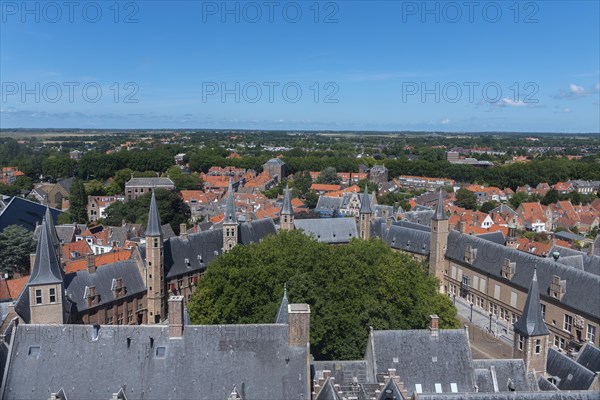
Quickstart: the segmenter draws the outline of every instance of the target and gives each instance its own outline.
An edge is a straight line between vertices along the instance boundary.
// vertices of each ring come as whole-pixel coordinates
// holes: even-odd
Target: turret
[[[145,234],[146,236],[146,278],[148,313],[148,324],[159,323],[166,318],[167,311],[166,288],[166,283],[164,269],[163,238],[163,233],[161,227],[160,218],[154,192],[152,192],[148,221]]]
[[[224,214],[223,227],[223,252],[227,252],[234,248],[238,243],[238,224],[235,207],[232,179],[230,177]]]
[[[291,231],[294,227],[294,220],[293,209],[291,204],[290,191],[287,185],[284,191],[284,196],[281,210],[280,215],[280,230]]]
[[[365,240],[369,240],[371,235],[371,231],[372,211],[368,191],[368,187],[365,183],[365,189],[361,201],[361,207],[359,213],[359,233],[361,238]]]
[[[429,262],[429,271],[430,275],[437,277],[440,285],[439,291],[444,294],[446,290],[444,284],[444,274],[447,264],[445,257],[445,253],[448,241],[448,217],[445,212],[444,208],[443,193],[440,188],[435,211],[431,219],[430,253]]]
[[[538,376],[546,372],[547,354],[550,333],[544,321],[541,307],[538,283],[536,270],[534,268],[533,277],[530,286],[523,313],[519,319],[513,326],[514,331],[513,358],[522,358],[528,371],[533,372]]]

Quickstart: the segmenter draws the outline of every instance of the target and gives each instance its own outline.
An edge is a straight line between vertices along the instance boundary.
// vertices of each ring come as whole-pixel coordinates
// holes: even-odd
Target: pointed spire
[[[372,213],[368,191],[368,186],[365,182],[365,188],[364,193],[362,197],[361,202],[360,214],[370,214]]]
[[[53,244],[56,254],[60,257],[60,243],[54,223],[53,218],[50,211],[50,209],[47,205],[45,215],[44,219],[45,218],[46,220],[48,225],[48,229],[50,234],[51,243]]]
[[[522,316],[520,318],[514,325],[514,331],[525,337],[542,336],[549,335],[549,330],[544,322],[542,314],[537,276],[537,272],[535,268]]]
[[[284,285],[284,290],[283,297],[281,301],[280,307],[277,314],[275,323],[282,324],[287,324],[288,322],[288,304],[289,304],[287,296],[287,286],[285,282]]]
[[[442,189],[440,189],[439,192],[438,201],[437,203],[435,212],[433,216],[432,215],[432,220],[439,221],[444,220],[448,220],[448,217],[445,212],[444,207],[444,203],[443,198],[444,200]]]
[[[52,243],[51,234],[46,218],[44,217],[41,228],[36,250],[36,256],[31,276],[28,283],[30,285],[39,285],[57,283],[62,283],[63,279],[63,275],[58,256]]]
[[[231,176],[229,182],[227,197],[224,216],[224,224],[237,224],[237,220],[236,216],[234,200],[233,185],[233,181]]]
[[[145,235],[148,236],[162,236],[162,232],[159,212],[157,207],[155,195],[154,191],[152,191],[152,195],[150,204],[148,221],[146,230]]]
[[[292,213],[292,208],[290,196],[290,192],[287,184],[286,187],[284,191],[284,197],[282,205],[281,214],[282,215],[291,215]]]

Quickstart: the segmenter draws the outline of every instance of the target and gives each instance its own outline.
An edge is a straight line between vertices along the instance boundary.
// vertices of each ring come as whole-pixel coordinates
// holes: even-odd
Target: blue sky
[[[304,1],[210,2],[193,1],[173,2],[151,1],[125,2],[76,2],[71,9],[62,2],[0,2],[0,109],[0,127],[115,128],[204,128],[471,131],[600,132],[600,1],[479,2],[471,8],[463,2],[351,1],[323,2]]]

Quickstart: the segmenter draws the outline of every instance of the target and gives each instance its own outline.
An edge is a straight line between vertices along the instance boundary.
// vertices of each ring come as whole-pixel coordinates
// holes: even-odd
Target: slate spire
[[[543,319],[541,307],[538,283],[536,270],[534,269],[533,277],[530,285],[528,294],[522,316],[519,319],[513,326],[515,332],[525,337],[541,336],[548,335],[550,333]]]
[[[287,324],[288,322],[288,306],[289,302],[287,296],[287,291],[286,284],[284,284],[284,290],[283,297],[281,301],[280,307],[277,314],[275,323],[282,324]]]
[[[291,215],[292,213],[292,207],[290,197],[290,193],[288,185],[286,185],[286,187],[284,191],[284,195],[281,212],[281,215]]]
[[[156,202],[155,194],[153,190],[150,204],[148,221],[146,230],[145,235],[148,236],[162,236],[162,232],[159,213]]]
[[[444,203],[443,198],[444,200],[442,189],[440,189],[439,192],[438,201],[437,203],[435,212],[433,216],[432,215],[432,220],[440,221],[443,220],[448,220],[448,217],[445,212],[444,207]]]
[[[234,200],[233,186],[233,182],[230,176],[226,203],[224,217],[224,223],[229,224],[237,224],[237,220],[236,216]]]
[[[50,234],[50,238],[57,252],[58,255],[58,250],[60,243],[56,230],[51,212],[49,207],[46,207],[45,217],[44,217],[48,226],[49,232]]]
[[[27,285],[39,285],[59,283],[63,283],[63,273],[61,268],[59,259],[54,246],[52,242],[50,229],[45,217],[43,218],[39,239],[37,244],[35,261],[33,267],[31,276]]]
[[[361,200],[361,203],[360,214],[371,214],[372,212],[371,208],[369,195],[368,190],[368,186],[369,185],[365,184],[365,188],[363,196]]]

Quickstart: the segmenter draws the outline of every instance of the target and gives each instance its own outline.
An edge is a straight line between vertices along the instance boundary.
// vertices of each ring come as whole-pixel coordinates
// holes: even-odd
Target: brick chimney
[[[95,258],[95,254],[93,253],[89,253],[88,255],[87,253],[85,257],[86,261],[86,267],[89,273],[95,273],[96,271]]]
[[[183,304],[184,298],[183,296],[171,296],[168,301],[168,305],[169,335],[170,338],[181,338],[183,335],[184,326],[183,322],[184,314],[184,308]]]
[[[288,304],[288,341],[291,346],[305,346],[309,344],[310,324],[310,306],[307,304]]]
[[[430,324],[429,328],[432,334],[437,333],[439,329],[439,317],[435,314],[431,315],[430,316]]]
[[[180,236],[181,236],[183,240],[188,240],[188,238],[187,227],[185,223],[181,223],[180,226]]]

